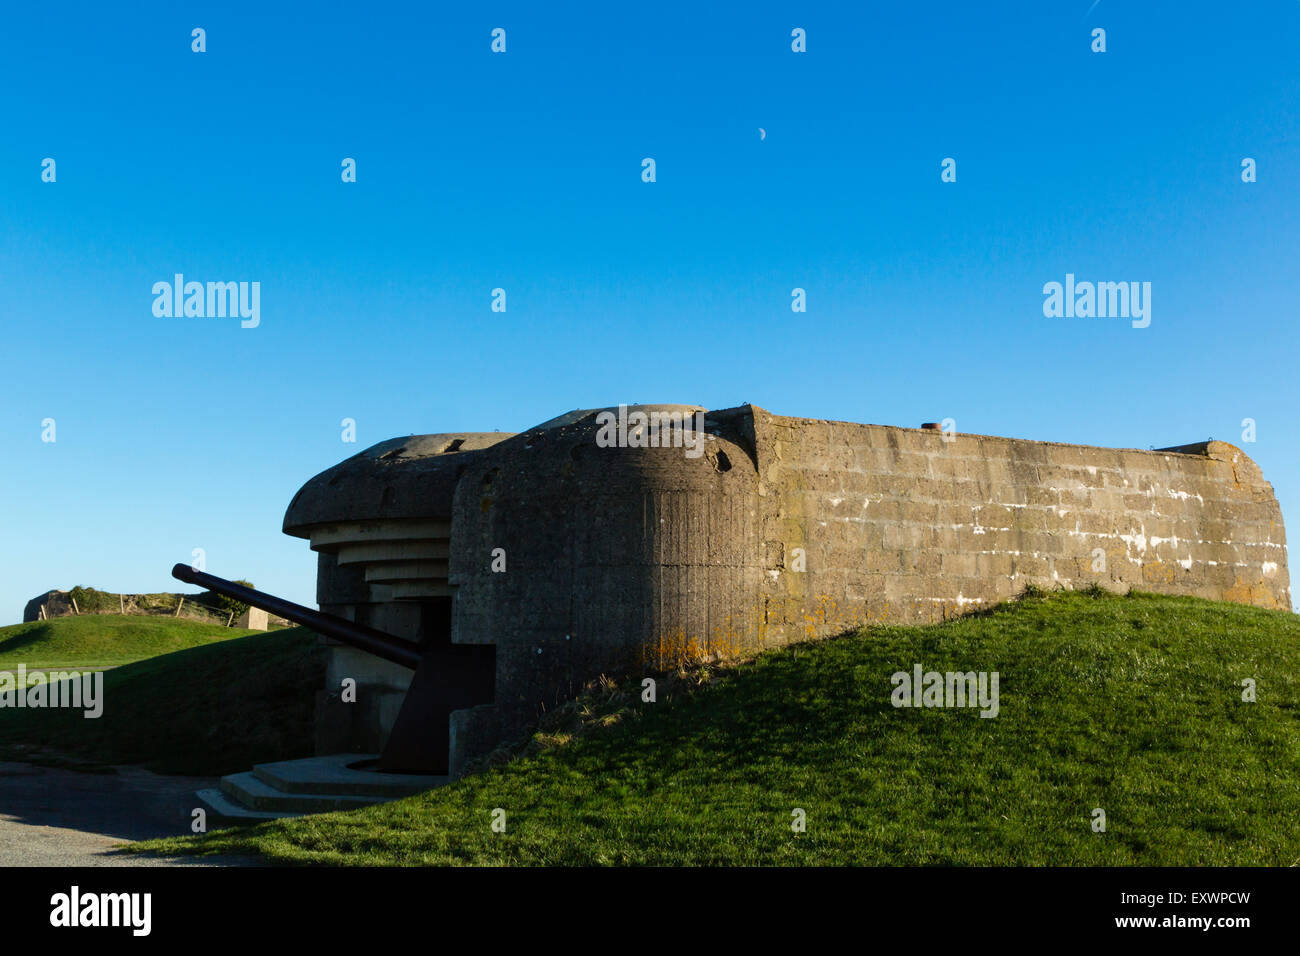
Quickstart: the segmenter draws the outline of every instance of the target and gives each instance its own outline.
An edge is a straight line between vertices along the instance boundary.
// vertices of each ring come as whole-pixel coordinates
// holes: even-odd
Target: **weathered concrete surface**
[[[597,411],[568,413],[520,435],[436,435],[385,442],[312,479],[289,508],[284,527],[321,550],[320,599],[323,608],[409,638],[496,646],[496,700],[452,715],[453,771],[602,673],[668,668],[680,662],[729,657],[874,622],[929,622],[1013,596],[1028,584],[1142,589],[1290,608],[1285,536],[1278,502],[1254,462],[1233,445],[1211,442],[1157,451],[1124,450],[785,417],[748,405],[706,414],[704,453],[690,458],[681,447],[599,447]],[[340,651],[332,682],[351,669],[366,677],[368,705],[345,712],[323,695],[321,749],[377,749],[406,679]]]
[[[268,629],[269,613],[262,609],[250,607],[241,615],[235,623],[236,627],[242,629],[260,630],[264,631]]]
[[[781,418],[755,410],[765,497],[776,503],[765,511],[763,545],[769,566],[763,595],[768,628],[787,637],[814,636],[855,623],[873,621],[926,622],[1013,596],[1027,584],[1081,588],[1092,584],[1198,596],[1286,609],[1291,606],[1283,524],[1278,503],[1255,463],[1236,447],[1217,441],[1161,451],[1120,450],[972,435],[945,437],[939,432]],[[790,574],[790,550],[803,545],[808,556],[807,575]]]

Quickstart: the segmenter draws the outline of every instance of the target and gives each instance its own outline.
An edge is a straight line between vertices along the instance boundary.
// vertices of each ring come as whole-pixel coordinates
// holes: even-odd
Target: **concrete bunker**
[[[283,527],[318,551],[318,603],[326,614],[408,643],[422,662],[417,671],[344,643],[331,642],[327,682],[318,699],[317,753],[384,751],[390,768],[458,774],[466,763],[530,727],[542,710],[564,701],[601,673],[645,673],[692,661],[729,658],[874,622],[931,622],[1016,595],[1026,585],[1139,589],[1290,608],[1285,536],[1277,500],[1253,460],[1226,442],[1205,442],[1149,452],[775,416],[752,404],[716,411],[671,405],[572,411],[519,434],[464,433],[411,436],[380,443],[310,479],[289,505]],[[698,455],[680,442],[651,444],[636,428],[653,414],[703,423]],[[341,707],[337,690],[346,676],[359,684],[358,704]],[[607,424],[615,412],[624,423],[611,444]]]

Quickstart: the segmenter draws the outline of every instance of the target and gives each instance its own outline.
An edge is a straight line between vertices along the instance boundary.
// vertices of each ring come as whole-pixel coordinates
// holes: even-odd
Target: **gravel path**
[[[115,773],[89,773],[10,762],[0,762],[0,866],[163,866],[178,865],[223,866],[257,865],[256,859],[221,857],[167,859],[123,853],[114,849],[129,841],[190,833],[191,811],[196,805],[195,790],[217,785],[213,778],[164,776],[133,767],[119,767]]]

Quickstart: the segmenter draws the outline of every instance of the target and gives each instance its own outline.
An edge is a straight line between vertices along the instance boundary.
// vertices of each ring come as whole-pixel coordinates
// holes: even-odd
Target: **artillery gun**
[[[448,748],[447,721],[451,711],[491,699],[495,646],[480,645],[454,650],[448,645],[429,642],[420,644],[305,607],[179,563],[172,568],[172,577],[262,609],[303,626],[324,637],[344,643],[414,671],[409,689],[377,764],[380,771],[440,775],[448,774]]]

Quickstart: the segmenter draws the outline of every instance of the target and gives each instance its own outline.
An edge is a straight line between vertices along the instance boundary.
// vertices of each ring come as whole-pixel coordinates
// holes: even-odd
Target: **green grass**
[[[324,659],[314,634],[297,628],[210,642],[120,666],[104,674],[102,717],[87,720],[79,709],[0,709],[0,758],[99,769],[118,764],[140,764],[159,772],[213,776],[248,769],[255,763],[311,755],[314,696],[324,683]],[[137,631],[133,654],[183,639],[180,631],[158,633]],[[88,637],[85,643],[68,642],[57,646],[99,648],[97,641]],[[49,625],[75,624],[84,619],[58,619]],[[206,631],[207,625],[188,624],[189,631]],[[230,629],[213,628],[229,636]]]
[[[105,615],[74,616],[0,627],[0,670],[14,670],[22,662],[29,669],[43,667],[94,667],[119,665],[179,650],[259,633],[173,618],[138,615]]]
[[[166,853],[254,852],[281,863],[380,864],[636,864],[1289,865],[1300,861],[1300,628],[1296,615],[1194,599],[1088,592],[1035,596],[939,626],[875,628],[830,641],[787,648],[735,667],[700,671],[661,682],[658,704],[641,703],[638,678],[619,688],[606,683],[537,736],[524,756],[419,796],[381,806],[136,845]],[[897,709],[890,705],[890,675],[918,663],[927,670],[1000,671],[1000,715],[983,720],[975,710]],[[1241,680],[1258,681],[1258,702],[1243,703]],[[791,832],[793,809],[806,811],[807,832]],[[1106,833],[1091,830],[1093,808],[1107,813]],[[506,812],[506,833],[491,831],[493,809]]]

